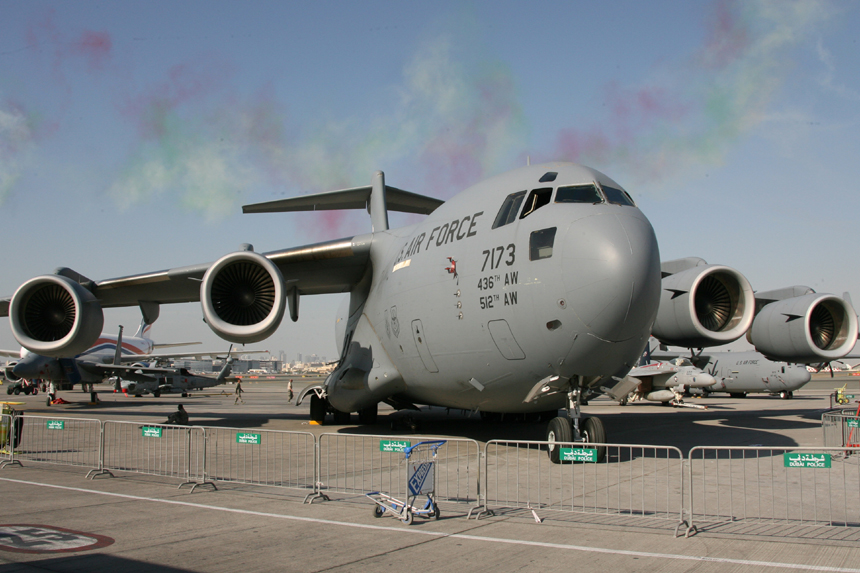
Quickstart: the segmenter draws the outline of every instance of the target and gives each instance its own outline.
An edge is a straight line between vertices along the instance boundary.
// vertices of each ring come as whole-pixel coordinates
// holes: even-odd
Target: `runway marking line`
[[[174,500],[139,496],[34,482],[0,477],[0,481],[35,486],[142,501],[175,505],[254,516],[356,528],[422,535],[434,537],[557,549],[584,552],[623,555],[632,557],[690,561],[775,568],[842,573],[860,573],[860,569],[837,567],[713,557],[636,551],[544,542],[482,536],[459,533],[450,533],[404,528],[351,523],[325,519],[296,516],[231,508]]]

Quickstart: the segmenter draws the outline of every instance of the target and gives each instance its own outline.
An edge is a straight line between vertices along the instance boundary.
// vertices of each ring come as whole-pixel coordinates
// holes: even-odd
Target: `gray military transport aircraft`
[[[791,399],[794,392],[811,380],[811,374],[804,365],[769,360],[758,352],[710,352],[691,358],[692,362],[712,375],[717,380],[714,385],[701,389],[706,395],[715,392],[727,392],[733,397],[743,397],[751,393],[766,393],[779,396],[784,399]]]
[[[839,358],[851,351],[857,338],[857,318],[849,301],[803,288],[754,295],[749,283],[737,270],[692,258],[661,263],[653,226],[619,184],[593,169],[568,162],[523,167],[480,182],[445,202],[385,185],[383,172],[375,172],[370,185],[245,206],[245,214],[328,209],[368,209],[373,229],[367,234],[260,254],[249,245],[214,262],[94,282],[67,267],[25,282],[10,298],[0,301],[0,315],[9,315],[12,330],[20,345],[44,355],[73,355],[91,346],[103,324],[102,308],[200,301],[206,321],[216,334],[233,343],[258,342],[275,332],[287,310],[296,322],[301,295],[349,292],[339,363],[323,384],[309,388],[311,421],[322,423],[328,410],[340,420],[358,411],[361,423],[374,423],[379,401],[402,409],[420,404],[496,413],[540,413],[549,421],[547,437],[550,442],[606,442],[601,420],[581,417],[580,405],[587,396],[609,392],[637,364],[651,334],[668,346],[703,347],[729,343],[748,332],[757,349],[769,356],[799,362],[821,362]],[[388,210],[429,215],[423,221],[401,228],[389,229]],[[560,448],[550,447],[549,456],[558,462]],[[557,416],[559,408],[567,409],[568,417]]]

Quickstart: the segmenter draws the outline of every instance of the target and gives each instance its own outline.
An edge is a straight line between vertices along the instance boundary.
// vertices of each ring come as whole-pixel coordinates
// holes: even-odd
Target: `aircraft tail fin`
[[[141,322],[138,329],[134,335],[134,337],[139,338],[150,338],[149,334],[151,329],[151,324],[147,323],[145,317]]]
[[[243,206],[243,213],[263,213],[355,209],[367,209],[371,216],[374,231],[388,230],[387,211],[394,211],[418,214],[430,214],[445,201],[406,191],[386,185],[383,171],[377,171],[372,178],[371,185],[312,194]]]

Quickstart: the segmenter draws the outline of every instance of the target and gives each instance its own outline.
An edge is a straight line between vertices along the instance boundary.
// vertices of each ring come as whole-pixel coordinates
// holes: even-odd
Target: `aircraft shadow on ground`
[[[81,555],[66,555],[37,561],[13,562],[0,565],[0,573],[9,573],[27,571],[77,572],[82,571],[123,571],[123,573],[194,573],[195,570],[162,565],[101,553],[92,553]]]

